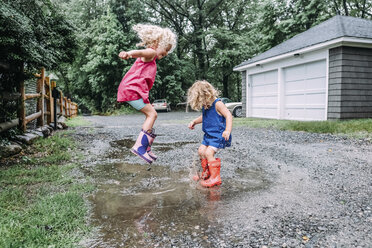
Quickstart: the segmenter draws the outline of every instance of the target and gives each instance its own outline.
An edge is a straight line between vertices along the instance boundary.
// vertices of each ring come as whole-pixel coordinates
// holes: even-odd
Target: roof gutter
[[[340,46],[354,46],[361,47],[372,48],[372,39],[365,38],[345,37],[338,38],[328,41],[304,48],[296,50],[283,54],[272,57],[265,59],[256,61],[242,66],[233,68],[233,71],[243,71],[249,68],[265,64],[279,60],[295,56],[295,55],[300,54],[306,53],[321,49],[328,48],[328,49]]]

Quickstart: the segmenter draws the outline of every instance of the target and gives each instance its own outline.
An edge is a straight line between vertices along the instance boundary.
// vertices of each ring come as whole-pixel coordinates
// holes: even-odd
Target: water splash
[[[193,178],[196,175],[200,175],[201,173],[200,159],[198,153],[199,152],[195,152],[193,156],[193,159],[191,164],[189,168],[189,177],[192,184],[196,184],[197,182],[194,181]]]

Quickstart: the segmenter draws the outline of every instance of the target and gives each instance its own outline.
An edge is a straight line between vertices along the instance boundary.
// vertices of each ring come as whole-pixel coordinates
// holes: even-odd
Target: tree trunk
[[[196,48],[195,53],[197,58],[198,64],[198,68],[196,78],[200,78],[205,79],[206,73],[205,62],[203,44],[203,39],[201,38],[202,32],[201,28],[198,28],[195,33],[195,46]]]
[[[343,0],[343,6],[345,10],[345,15],[348,16],[349,16],[349,13],[347,5],[346,0]]]
[[[223,96],[228,98],[229,96],[228,89],[228,85],[229,75],[223,75]]]

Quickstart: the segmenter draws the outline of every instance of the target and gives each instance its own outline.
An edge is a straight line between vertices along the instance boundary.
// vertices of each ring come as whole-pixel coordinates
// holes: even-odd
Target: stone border
[[[0,159],[10,157],[20,153],[23,151],[23,147],[26,146],[30,145],[37,139],[41,137],[43,138],[47,138],[48,137],[53,133],[54,129],[54,123],[50,123],[49,125],[45,125],[34,130],[32,130],[28,131],[21,135],[16,135],[8,145],[0,146]],[[61,116],[58,120],[57,125],[57,130],[60,129],[67,129],[68,127],[65,122],[66,122],[66,118]]]

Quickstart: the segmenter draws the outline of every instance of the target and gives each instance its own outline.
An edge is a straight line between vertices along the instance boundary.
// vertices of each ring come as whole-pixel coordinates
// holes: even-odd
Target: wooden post
[[[54,81],[50,81],[50,85],[49,89],[50,95],[50,104],[51,108],[50,112],[51,118],[51,122],[53,122],[53,123],[57,120],[54,120],[54,100],[53,96],[52,91],[56,86],[56,82]]]
[[[26,131],[26,120],[25,101],[25,92],[24,81],[22,77],[22,80],[19,82],[18,91],[21,95],[20,102],[18,109],[19,128],[24,132]],[[24,69],[23,64],[22,64],[20,72],[22,75],[23,78],[23,71]]]
[[[59,101],[60,99],[59,105],[60,103],[60,113],[62,117],[63,115],[63,94],[61,90],[59,91],[60,93],[60,98]]]
[[[44,124],[44,97],[45,93],[44,89],[45,71],[44,67],[43,69],[42,67],[40,78],[38,78],[37,83],[37,93],[40,93],[41,97],[38,99],[37,104],[37,112],[41,111],[41,115],[37,120],[37,125],[39,126],[43,126]]]
[[[68,99],[68,117],[71,117],[71,99]]]
[[[51,117],[52,105],[52,100],[50,83],[50,79],[49,77],[45,77],[46,81],[45,80],[45,85],[46,93],[47,97],[45,98],[49,99],[46,101],[47,109],[47,124],[50,124],[52,121]]]
[[[68,117],[67,106],[67,97],[64,97],[64,103],[65,113],[65,117]]]
[[[75,117],[76,113],[76,108],[75,103],[72,103],[72,116]]]

